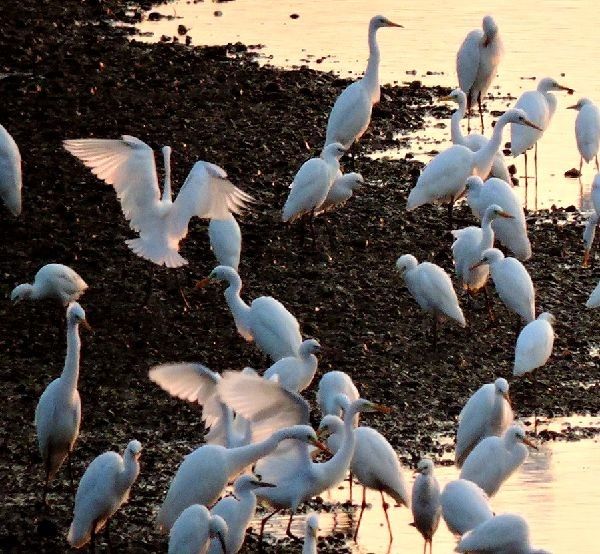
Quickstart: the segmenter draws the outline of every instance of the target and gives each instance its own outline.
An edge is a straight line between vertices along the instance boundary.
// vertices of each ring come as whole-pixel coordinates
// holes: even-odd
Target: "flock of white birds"
[[[456,442],[456,463],[461,475],[440,491],[432,460],[425,458],[418,463],[418,475],[410,492],[396,453],[381,432],[359,424],[359,413],[389,410],[365,399],[347,374],[333,370],[320,378],[317,397],[322,419],[317,432],[310,426],[310,406],[300,393],[311,385],[318,369],[319,341],[303,339],[298,321],[276,298],[262,296],[246,304],[240,296],[242,281],[237,271],[241,252],[241,233],[234,216],[248,206],[253,199],[230,182],[224,169],[205,161],[196,162],[173,202],[170,178],[170,147],[163,147],[165,177],[161,195],[152,148],[133,136],[116,140],[90,138],[64,141],[64,146],[102,180],[115,188],[125,217],[139,237],[126,242],[133,252],[157,265],[175,268],[188,263],[178,252],[192,216],[210,219],[210,242],[219,264],[198,287],[220,280],[226,284],[224,295],[239,333],[274,361],[262,375],[250,368],[219,374],[200,364],[176,363],[152,367],[148,377],[171,395],[202,405],[207,442],[186,456],[178,467],[157,515],[158,528],[169,535],[170,554],[240,551],[259,500],[275,510],[261,522],[261,539],[267,519],[283,509],[291,512],[287,533],[298,507],[350,476],[366,489],[380,492],[391,542],[393,535],[385,496],[413,510],[414,525],[430,548],[441,517],[457,538],[456,552],[542,554],[532,547],[526,521],[517,514],[494,514],[490,499],[528,456],[526,445],[536,448],[513,418],[506,379],[483,385],[471,396],[460,414]],[[446,98],[459,104],[452,118],[452,146],[427,163],[408,199],[408,211],[426,203],[448,202],[450,217],[454,203],[465,194],[474,215],[481,219],[481,226],[453,231],[452,249],[457,277],[467,293],[486,292],[490,274],[499,297],[515,317],[519,332],[515,348],[514,375],[519,376],[543,367],[553,352],[553,315],[545,312],[536,317],[534,285],[523,263],[532,255],[522,206],[513,191],[507,165],[500,150],[504,126],[511,124],[511,152],[516,156],[537,145],[557,106],[551,91],[566,89],[551,78],[541,79],[536,91],[526,92],[496,123],[491,138],[461,132],[460,121],[476,102],[480,108],[504,52],[496,23],[487,15],[482,28],[469,32],[457,55],[459,87]],[[378,15],[369,21],[369,60],[364,76],[346,88],[335,102],[328,121],[323,154],[304,163],[295,176],[282,215],[284,221],[313,216],[346,202],[364,179],[358,173],[341,174],[339,160],[360,138],[370,123],[372,106],[380,100],[378,28],[400,26]],[[77,302],[88,286],[74,270],[57,263],[40,268],[32,284],[21,284],[12,291],[12,301],[54,298],[67,307],[67,352],[62,375],[50,383],[40,398],[35,413],[37,436],[44,467],[44,504],[49,485],[73,451],[79,432],[82,404],[77,390],[80,346],[79,326],[86,325],[85,312]],[[127,498],[140,470],[141,443],[132,439],[122,455],[107,451],[89,463],[75,494],[73,521],[66,537],[70,545],[94,549],[96,537]],[[466,321],[450,278],[443,268],[405,253],[395,262],[418,306],[432,315],[435,345],[439,319],[448,318],[465,327]],[[19,150],[10,135],[0,126],[0,196],[14,216],[21,212],[21,170]],[[577,142],[583,162],[597,158],[600,136],[599,110],[586,98],[575,104]],[[591,191],[595,209],[585,232],[585,264],[589,261],[600,208],[600,174]],[[318,518],[315,513],[307,518],[303,553],[317,551]],[[586,304],[589,308],[600,306],[600,283]],[[358,536],[362,513],[367,505],[364,493],[354,539]],[[496,240],[515,257],[507,257],[494,246]],[[232,483],[232,496],[222,496]]]

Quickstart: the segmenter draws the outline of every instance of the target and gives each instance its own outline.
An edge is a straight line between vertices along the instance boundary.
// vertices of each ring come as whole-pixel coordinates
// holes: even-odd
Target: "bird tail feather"
[[[134,239],[126,240],[126,244],[135,254],[156,264],[160,265],[164,265],[169,268],[176,268],[188,264],[188,261],[184,258],[175,250],[163,245],[158,245],[140,238]]]

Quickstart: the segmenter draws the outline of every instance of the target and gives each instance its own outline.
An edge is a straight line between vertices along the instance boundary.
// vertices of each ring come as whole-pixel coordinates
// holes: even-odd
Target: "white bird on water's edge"
[[[304,541],[301,554],[317,554],[318,533],[319,527],[318,514],[313,512],[308,515],[306,519]]]
[[[211,219],[209,224],[208,231],[211,248],[219,264],[229,266],[238,271],[241,253],[242,240],[240,227],[234,216],[230,213],[229,216],[223,219]]]
[[[79,433],[81,418],[81,401],[77,386],[78,382],[81,341],[79,335],[79,325],[88,326],[85,317],[85,312],[78,303],[71,303],[66,312],[67,325],[67,351],[63,370],[61,376],[50,383],[43,392],[38,402],[35,413],[35,421],[38,444],[44,465],[44,483],[43,502],[45,505],[48,484],[54,477],[66,459],[70,456]],[[72,475],[69,458],[69,472],[72,484]]]
[[[239,334],[247,341],[254,341],[259,349],[276,361],[287,356],[297,356],[302,339],[298,322],[294,316],[278,301],[272,297],[264,296],[257,298],[248,306],[241,298],[242,280],[237,272],[229,266],[217,266],[207,277],[196,284],[197,288],[203,288],[212,281],[225,281],[228,285],[224,293],[226,301],[232,313]]]
[[[483,18],[482,29],[475,29],[469,32],[458,50],[456,61],[456,68],[460,88],[467,96],[467,109],[469,116],[472,105],[477,102],[480,115],[482,133],[484,129],[482,106],[482,102],[496,74],[497,68],[504,54],[504,49],[497,25],[492,16],[487,15]]]
[[[11,300],[15,303],[25,300],[35,300],[49,298],[58,299],[65,307],[71,302],[77,301],[83,293],[87,290],[88,286],[84,280],[70,267],[60,264],[46,264],[35,275],[33,284],[21,284],[14,288],[11,294]]]
[[[577,146],[580,154],[580,163],[579,170],[580,178],[584,159],[587,164],[595,157],[596,171],[600,171],[598,159],[598,153],[600,146],[600,110],[589,98],[581,98],[576,104],[568,107],[567,109],[573,109],[578,111],[575,122],[575,133]]]
[[[481,440],[489,436],[501,436],[512,423],[514,418],[510,402],[508,382],[503,378],[498,378],[494,382],[483,385],[470,397],[458,416],[459,424],[457,432],[455,454],[455,464],[460,468],[469,454]]]
[[[165,181],[161,198],[153,150],[141,140],[124,134],[122,139],[87,139],[65,140],[63,144],[68,151],[83,162],[97,177],[115,188],[123,213],[133,230],[139,233],[140,238],[127,240],[127,244],[137,255],[158,265],[175,268],[189,263],[179,253],[179,243],[187,234],[190,219],[195,216],[203,218],[226,219],[232,213],[239,213],[253,199],[230,182],[225,171],[217,165],[203,161],[196,161],[174,202],[172,198],[170,175],[170,147],[164,147]]]
[[[448,483],[444,488],[441,495],[440,500],[442,508],[442,514],[447,526],[451,533],[460,536],[488,520],[494,516],[488,497],[482,489],[470,481],[462,479],[458,479]]]
[[[328,119],[326,134],[325,145],[336,142],[340,143],[348,150],[355,142],[359,140],[369,126],[373,104],[379,103],[380,97],[379,68],[380,54],[376,36],[377,30],[382,27],[403,27],[400,25],[392,22],[383,16],[379,15],[372,18],[369,23],[368,34],[369,56],[367,67],[362,78],[348,86],[336,100]]]
[[[185,509],[176,520],[171,529],[169,535],[168,554],[207,554],[211,538],[215,537],[222,546],[221,553],[229,553],[226,549],[226,538],[228,534],[228,528],[226,522],[219,516],[212,515],[204,505],[194,504]]]
[[[0,124],[0,197],[6,206],[13,215],[17,217],[21,214],[22,206],[22,179],[21,156],[17,145],[13,138],[4,127]]]
[[[426,554],[428,543],[430,547],[430,554],[432,554],[432,545],[433,537],[438,527],[441,516],[440,491],[440,486],[434,474],[434,465],[432,460],[428,458],[424,458],[419,461],[416,471],[418,474],[413,484],[411,499],[411,506],[414,522],[411,524],[420,532],[424,539],[424,545],[423,554]]]
[[[139,459],[142,449],[141,442],[132,439],[127,446],[123,455],[110,451],[102,454],[95,458],[87,468],[80,482],[76,493],[73,519],[67,537],[69,544],[76,548],[80,548],[91,540],[91,551],[94,551],[96,534],[105,526],[108,538],[108,531],[109,519],[128,499],[131,488],[138,476],[140,470]]]

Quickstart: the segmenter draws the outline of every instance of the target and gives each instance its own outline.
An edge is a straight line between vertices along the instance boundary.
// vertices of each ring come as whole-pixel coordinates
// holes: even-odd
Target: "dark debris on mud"
[[[207,159],[226,168],[233,182],[258,199],[254,209],[241,220],[244,244],[241,271],[246,299],[267,293],[282,300],[299,319],[304,335],[317,337],[329,352],[320,360],[319,374],[336,368],[352,375],[364,396],[394,407],[393,415],[364,420],[383,431],[407,464],[414,464],[423,453],[441,456],[448,443],[438,437],[451,434],[462,405],[474,389],[498,376],[510,377],[515,338],[511,319],[497,303],[498,321],[491,326],[484,311],[468,311],[469,326],[464,330],[446,323],[439,352],[433,352],[419,311],[393,267],[397,256],[409,252],[451,270],[450,238],[442,209],[424,208],[408,215],[404,209],[407,192],[417,179],[421,164],[411,160],[379,161],[360,158],[360,169],[368,183],[345,208],[329,217],[337,235],[334,248],[324,238],[318,246],[300,245],[297,232],[281,223],[279,214],[295,171],[322,143],[328,110],[347,81],[308,69],[288,70],[261,67],[242,44],[192,49],[180,44],[142,44],[128,39],[128,30],[113,26],[111,20],[135,22],[121,0],[24,0],[0,5],[0,96],[0,120],[21,147],[25,183],[23,215],[17,221],[2,213],[0,246],[1,388],[5,406],[0,438],[0,472],[4,501],[0,507],[0,550],[10,552],[66,552],[65,535],[71,516],[68,484],[63,474],[53,485],[50,518],[42,517],[39,503],[41,470],[33,424],[35,405],[46,384],[62,369],[65,348],[63,310],[49,304],[10,305],[7,295],[15,284],[30,280],[41,264],[58,261],[74,267],[92,287],[81,301],[96,332],[83,338],[80,386],[84,420],[74,459],[77,477],[94,456],[110,448],[121,450],[132,437],[144,444],[142,473],[128,504],[117,514],[112,537],[116,551],[139,552],[165,551],[166,540],[153,530],[154,512],[183,456],[203,441],[198,408],[170,399],[147,379],[148,368],[155,363],[180,360],[200,361],[217,371],[264,365],[256,350],[237,335],[219,286],[192,293],[193,280],[205,276],[215,264],[207,243],[206,222],[194,220],[181,252],[190,262],[182,276],[193,310],[184,312],[172,272],[158,271],[158,289],[148,307],[141,307],[149,264],[132,254],[123,241],[133,235],[122,216],[113,190],[96,179],[60,147],[63,138],[137,136],[155,148],[168,144],[173,147],[174,181],[181,183],[195,159]],[[540,414],[599,413],[598,364],[589,354],[597,345],[598,317],[582,306],[598,278],[598,271],[581,269],[581,227],[569,211],[531,215],[530,226],[535,256],[527,265],[537,286],[538,306],[557,315],[555,354],[538,378]],[[371,150],[395,145],[395,136],[418,128],[441,91],[414,86],[385,88],[362,147]],[[532,414],[531,383],[526,379],[512,383],[511,393],[519,415]],[[341,552],[340,537],[321,543],[324,551]],[[456,211],[462,225],[474,222],[464,206]],[[251,537],[248,552],[257,548]],[[135,4],[149,10],[150,2]]]

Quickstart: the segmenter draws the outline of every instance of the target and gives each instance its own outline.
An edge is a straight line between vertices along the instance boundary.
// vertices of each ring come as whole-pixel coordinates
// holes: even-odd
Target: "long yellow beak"
[[[543,132],[545,130],[543,129],[534,123],[528,120],[524,120],[522,124]]]
[[[212,280],[208,277],[201,280],[196,283],[195,288],[200,289],[206,287],[211,281]]]
[[[403,26],[399,24],[389,21],[388,21],[386,25],[386,26],[390,27],[394,27],[403,28]]]
[[[568,106],[567,109],[574,109],[574,110],[578,109],[578,106],[576,105],[571,105],[573,106]]]
[[[591,251],[590,249],[586,249],[584,252],[584,256],[583,260],[582,267],[586,268],[589,267],[590,263]]]
[[[455,99],[451,96],[447,95],[439,98],[440,101],[454,101]]]
[[[388,414],[392,412],[392,408],[381,404],[374,404],[373,407],[376,411],[378,411],[382,413]]]
[[[498,214],[500,217],[514,219],[514,216],[506,212],[502,211],[503,212],[499,212]]]
[[[560,90],[565,91],[570,95],[574,94],[574,89],[560,85],[557,88]]]
[[[93,329],[86,319],[82,319],[80,322],[80,325],[90,332],[93,332]]]
[[[523,439],[523,443],[527,445],[536,450],[538,450],[538,446],[532,441],[526,437]]]
[[[333,454],[331,452],[325,444],[318,440],[314,439],[313,438],[310,442],[316,447],[326,453],[331,454]]]

